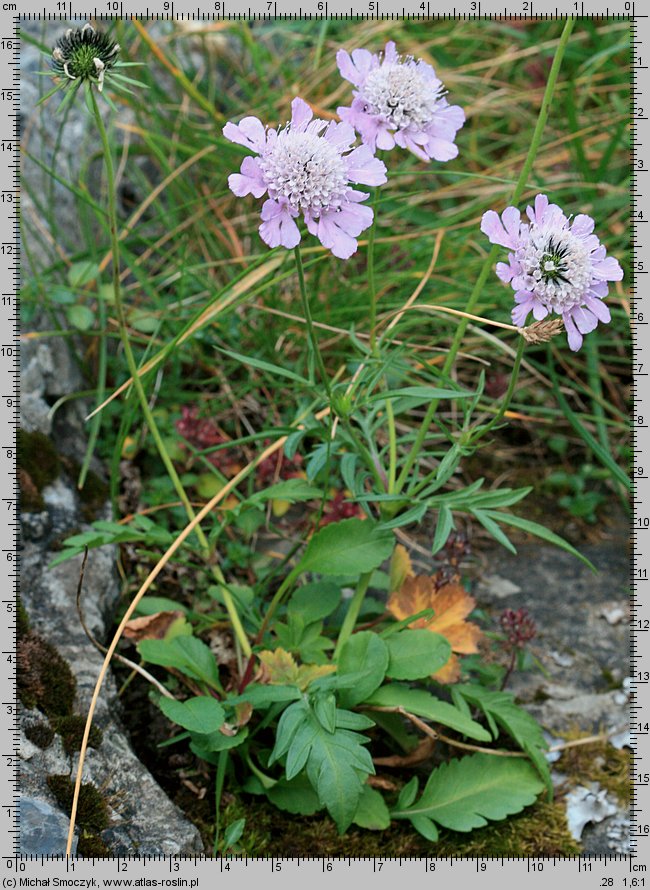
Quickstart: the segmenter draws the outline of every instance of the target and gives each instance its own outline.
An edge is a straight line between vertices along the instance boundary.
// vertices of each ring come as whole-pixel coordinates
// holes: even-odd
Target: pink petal
[[[579,350],[583,342],[583,337],[576,327],[570,314],[566,313],[562,315],[567,335],[567,337],[570,349],[575,352]]]
[[[354,182],[372,186],[379,186],[387,182],[385,163],[375,157],[371,148],[365,144],[356,148],[346,157],[347,173],[349,179]]]
[[[594,220],[586,214],[578,214],[574,219],[571,228],[572,233],[579,237],[585,237],[592,234],[594,227]]]
[[[587,294],[602,298],[607,297],[609,290],[607,282],[598,280],[600,281],[592,281]]]
[[[348,259],[358,248],[356,237],[372,224],[373,214],[372,209],[360,203],[367,195],[362,192],[351,190],[348,194],[348,203],[344,204],[340,211],[329,210],[322,214],[318,222],[318,236],[324,246],[330,249],[335,256],[342,259]]]
[[[356,252],[358,245],[356,240],[338,227],[332,217],[334,213],[328,212],[320,217],[318,225],[318,235],[319,239],[324,246],[331,250],[334,256],[343,259],[347,259]]]
[[[466,118],[464,110],[459,106],[446,105],[437,109],[435,115],[433,124],[436,135],[449,137],[451,139],[456,133],[464,125]]]
[[[228,177],[229,187],[234,194],[240,198],[252,193],[254,197],[259,198],[266,192],[267,187],[262,175],[257,159],[249,156],[242,161],[241,174],[233,174]]]
[[[300,232],[293,218],[298,214],[286,202],[282,203],[269,199],[263,205],[261,215],[263,221],[259,228],[259,232],[262,239],[269,247],[276,247],[281,245],[287,248],[294,248],[300,241]]]
[[[598,319],[600,321],[604,323],[609,323],[611,320],[611,316],[609,308],[601,299],[587,295],[585,298],[585,304]]]
[[[535,304],[535,300],[533,295],[527,292],[520,292],[515,295],[515,300],[517,304],[512,310],[511,316],[514,324],[518,326],[524,326],[527,316],[533,308]]]
[[[352,60],[358,72],[359,80],[356,85],[360,85],[365,79],[372,69],[378,66],[378,58],[366,49],[355,49],[352,53]]]
[[[512,279],[514,271],[510,264],[499,262],[496,266],[496,273],[499,278],[505,283],[509,283]]]
[[[410,150],[415,156],[428,163],[431,159],[427,153],[414,140],[408,132],[408,130],[400,130],[395,133],[394,137],[396,144],[403,148]]]
[[[351,202],[343,205],[333,218],[338,228],[342,229],[347,234],[353,237],[358,237],[363,231],[371,226],[373,218],[373,210],[365,204]]]
[[[544,319],[548,315],[549,311],[545,305],[537,301],[533,307],[533,314],[534,318],[538,321]]]
[[[445,162],[457,158],[459,151],[458,147],[453,142],[442,139],[443,138],[430,137],[427,144],[427,151],[429,156],[439,162]]]
[[[376,148],[383,150],[389,150],[395,147],[395,140],[386,125],[378,125],[376,135]]]
[[[508,207],[502,214],[503,223],[495,211],[489,210],[483,215],[481,223],[481,230],[489,239],[491,243],[511,248],[516,249],[520,231],[521,224],[519,211],[513,207]]]
[[[336,59],[339,70],[342,77],[350,82],[358,87],[361,79],[357,69],[353,63],[349,53],[343,49],[339,49],[336,55]]]
[[[327,126],[323,136],[327,141],[341,151],[348,150],[356,138],[354,127],[351,123],[343,121],[344,122],[338,123],[332,120]]]
[[[548,209],[549,204],[547,196],[542,194],[538,194],[535,199],[534,209],[528,206],[526,212],[531,222],[538,224],[538,225],[542,223],[547,207]]]
[[[384,54],[384,60],[388,63],[394,62],[398,59],[398,55],[396,49],[396,45],[394,41],[388,41],[385,47]]]
[[[364,142],[374,151],[380,124],[376,118],[364,112],[364,102],[358,99],[354,99],[350,107],[338,107],[337,112],[341,119],[353,127],[359,134]]]
[[[291,126],[292,130],[304,131],[311,120],[313,116],[313,112],[307,103],[299,97],[295,97],[291,104],[292,113]]]
[[[250,116],[243,119],[238,125],[228,122],[223,129],[223,135],[232,142],[242,145],[259,153],[265,148],[267,139],[265,127],[259,119],[255,117]]]
[[[593,262],[593,274],[594,278],[609,281],[620,281],[623,277],[623,271],[617,260],[613,257],[607,257],[604,259]]]
[[[597,326],[598,320],[594,314],[586,308],[581,306],[573,308],[569,313],[574,321],[578,329],[582,334],[586,334],[594,330]]]

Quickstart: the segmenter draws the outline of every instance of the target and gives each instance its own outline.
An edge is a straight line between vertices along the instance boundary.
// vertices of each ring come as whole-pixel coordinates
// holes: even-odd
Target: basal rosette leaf
[[[534,767],[524,759],[501,757],[484,754],[477,754],[447,762],[432,772],[420,798],[408,807],[392,811],[391,816],[395,819],[409,819],[417,830],[430,840],[437,840],[436,824],[455,831],[467,832],[484,826],[490,821],[502,820],[534,803],[544,786]]]

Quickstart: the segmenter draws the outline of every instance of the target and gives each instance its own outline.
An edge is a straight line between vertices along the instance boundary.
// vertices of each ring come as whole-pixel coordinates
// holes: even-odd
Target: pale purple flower
[[[383,55],[370,53],[367,49],[356,49],[350,54],[341,48],[336,55],[340,74],[355,86],[351,107],[338,107],[338,115],[358,131],[364,143],[372,149],[391,149],[396,145],[408,149],[424,161],[447,161],[457,157],[458,149],[454,142],[457,131],[463,126],[465,115],[462,107],[449,105],[445,98],[443,85],[430,65],[423,61],[400,57],[396,51],[395,43],[391,41],[386,44]]]
[[[352,149],[356,134],[350,124],[314,119],[310,107],[300,97],[292,101],[292,120],[283,130],[267,129],[256,117],[246,117],[238,125],[228,122],[222,131],[225,137],[254,151],[259,157],[244,157],[240,172],[229,176],[229,187],[239,198],[251,194],[257,198],[268,195],[261,212],[260,237],[271,247],[293,248],[300,242],[301,236],[295,220],[302,214],[309,232],[317,237],[336,257],[347,259],[357,250],[357,236],[372,224],[373,210],[362,203],[370,195],[350,187],[353,182],[376,187],[386,182],[386,167],[365,144]]]
[[[599,321],[607,324],[612,318],[603,300],[608,294],[608,281],[621,281],[623,272],[617,260],[606,255],[606,250],[593,233],[594,220],[583,213],[570,220],[557,205],[550,204],[546,195],[536,195],[534,207],[527,207],[528,222],[522,222],[519,209],[511,206],[506,208],[500,217],[494,210],[487,211],[482,218],[481,230],[493,243],[509,248],[508,263],[498,263],[495,269],[499,278],[513,287],[516,305],[512,312],[513,323],[522,328],[531,310],[536,320],[541,320],[551,312],[562,316],[571,350],[576,351],[581,347],[584,335],[595,329]]]

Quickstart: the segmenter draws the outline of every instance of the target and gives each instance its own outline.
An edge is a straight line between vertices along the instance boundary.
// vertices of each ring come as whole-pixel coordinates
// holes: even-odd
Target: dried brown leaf
[[[157,612],[151,615],[132,619],[125,624],[124,633],[125,637],[135,643],[148,639],[155,639],[160,640],[166,637],[170,629],[179,619],[184,620],[184,614],[179,610]]]

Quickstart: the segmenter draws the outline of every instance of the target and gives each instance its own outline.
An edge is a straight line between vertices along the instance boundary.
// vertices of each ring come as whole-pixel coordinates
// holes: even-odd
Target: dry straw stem
[[[123,241],[141,218],[148,208],[167,187],[173,181],[190,167],[207,155],[216,150],[217,145],[210,145],[205,147],[181,164],[149,193],[147,197],[132,215],[118,236],[119,240]],[[104,271],[108,266],[112,260],[112,251],[109,251],[104,257],[99,265],[100,271]]]
[[[251,272],[234,285],[217,303],[208,306],[195,321],[179,338],[176,345],[180,345],[193,336],[199,329],[212,320],[250,289],[254,287],[268,274],[274,271],[280,266],[285,258],[279,254]],[[129,387],[134,380],[130,377],[85,418],[89,420]],[[166,357],[167,351],[163,350],[158,354],[154,356],[139,369],[138,376],[141,377],[160,363]]]
[[[527,753],[520,751],[508,751],[500,749],[492,749],[461,742],[451,738],[435,730],[424,721],[401,706],[392,707],[388,706],[361,706],[366,710],[378,712],[393,713],[399,714],[408,720],[426,736],[434,741],[440,740],[452,747],[464,750],[496,756],[506,757],[527,758]],[[552,746],[548,749],[549,753],[558,752],[575,747],[608,741],[617,732],[611,732],[587,737]]]
[[[79,756],[66,850],[66,857],[71,854],[80,791],[86,752],[93,719],[100,691],[109,666],[125,627],[143,596],[171,558],[202,520],[261,462],[283,447],[289,436],[284,435],[269,446],[229,481],[196,515],[186,526],[162,556],[144,581],[125,613],[107,650],[93,693],[88,712]],[[321,420],[329,414],[329,407],[315,414],[317,420]]]

